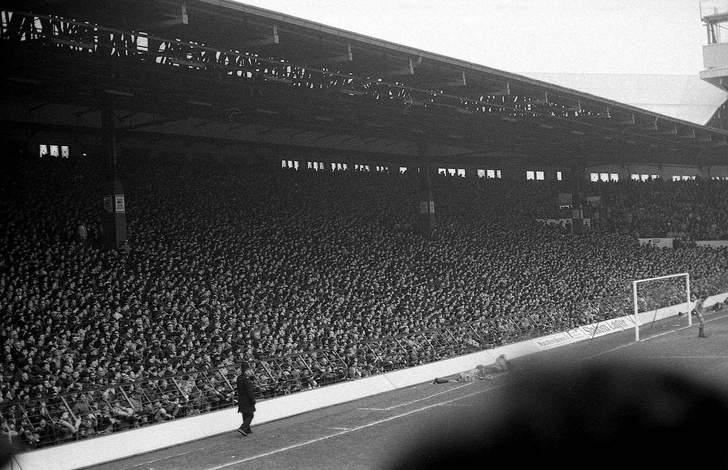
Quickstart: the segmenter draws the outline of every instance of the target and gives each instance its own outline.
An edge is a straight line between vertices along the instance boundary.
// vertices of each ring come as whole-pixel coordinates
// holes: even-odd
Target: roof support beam
[[[649,125],[641,126],[642,128],[646,130],[657,131],[659,130],[658,123],[659,117],[655,117],[654,121]]]
[[[301,135],[309,134],[313,133],[312,131],[308,130],[302,130],[304,131],[299,131],[290,133],[287,137],[289,138],[293,138],[297,137]]]
[[[509,96],[511,95],[511,91],[510,82],[506,80],[505,87],[502,89],[483,92],[480,94],[487,96]],[[545,98],[547,103],[548,101],[547,95]]]
[[[206,126],[210,124],[212,124],[212,122],[208,121],[205,120],[200,123],[196,124],[197,125],[192,126],[192,129],[195,129]]]
[[[42,108],[49,105],[51,103],[41,103],[41,104],[34,106],[28,109],[28,111],[32,113],[33,112]]]
[[[390,75],[414,75],[416,66],[421,65],[422,61],[422,57],[420,56],[415,60],[411,57],[408,58],[408,64],[406,67],[389,71],[385,74]]]
[[[636,123],[636,119],[634,114],[631,114],[630,118],[626,119],[628,120],[623,120],[619,122],[619,124],[628,125],[635,125]]]
[[[434,85],[437,87],[447,88],[456,87],[462,87],[467,86],[467,82],[466,75],[465,71],[462,71],[460,77],[454,80],[444,82],[439,85]]]
[[[154,29],[180,25],[185,25],[189,24],[189,20],[187,8],[187,0],[180,0],[180,9],[174,13],[169,15],[171,17],[170,19],[154,23],[147,27]]]
[[[246,122],[247,123],[243,123],[232,126],[227,129],[227,133],[228,132],[244,128],[249,126],[250,124]]]
[[[659,132],[659,134],[666,135],[676,136],[678,135],[677,126],[676,124],[673,124],[673,128]]]
[[[692,139],[696,139],[695,130],[691,128],[688,132],[687,134],[676,134],[681,138]]]
[[[271,35],[267,37],[262,38],[245,42],[241,45],[242,49],[246,49],[264,46],[274,45],[278,45],[280,42],[277,25],[275,23],[272,27]]]
[[[321,58],[307,61],[309,65],[313,66],[318,65],[324,65],[334,63],[353,62],[353,57],[351,45],[352,44],[348,43],[344,54]]]
[[[73,114],[77,117],[75,118],[80,118],[85,115],[97,111],[96,109],[89,107],[75,113]]]
[[[154,126],[163,125],[168,123],[181,121],[179,118],[170,118],[166,119],[155,120],[151,121],[122,127],[118,127],[120,131],[128,131],[140,129],[147,127]]]

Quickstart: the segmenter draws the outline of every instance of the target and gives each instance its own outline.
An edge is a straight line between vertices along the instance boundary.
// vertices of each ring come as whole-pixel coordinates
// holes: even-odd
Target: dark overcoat
[[[255,411],[255,403],[254,388],[252,383],[244,373],[237,378],[238,413],[249,413]]]

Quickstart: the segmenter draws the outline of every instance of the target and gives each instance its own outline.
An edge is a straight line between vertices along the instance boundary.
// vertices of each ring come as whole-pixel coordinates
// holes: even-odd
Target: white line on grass
[[[690,325],[680,328],[676,329],[667,331],[650,337],[645,339],[644,341],[647,342],[657,338],[668,334],[677,332],[692,328],[696,328],[697,327],[696,323],[691,326]],[[722,320],[728,318],[727,314],[721,316],[715,317],[705,320],[705,323],[709,323],[715,321]]]
[[[208,447],[200,448],[176,454],[147,461],[137,464],[129,468],[134,468],[147,465],[164,460],[168,460],[177,457],[200,451],[205,449]]]
[[[389,411],[405,406],[409,405],[432,398],[438,396],[469,386],[473,384],[473,381],[468,383],[455,387],[433,394],[420,398],[407,402],[402,403],[388,407],[384,408],[358,408],[358,410],[367,411]]]
[[[692,355],[684,356],[677,355],[675,356],[660,356],[656,359],[713,359],[728,359],[728,356],[724,355],[701,356]]]
[[[631,342],[626,344],[620,345],[603,352],[582,358],[582,360],[587,360],[599,357],[624,348],[632,346],[639,343],[637,342]],[[696,327],[696,325],[691,326],[685,326],[681,328],[671,330],[652,336],[641,341],[641,342],[645,343],[657,338],[665,335],[674,333],[688,329]],[[721,315],[723,316],[715,317],[705,320],[705,323],[721,320],[728,318],[728,315]]]
[[[484,390],[474,392],[458,397],[426,406],[382,419],[346,430],[295,444],[271,451],[255,455],[217,466],[208,468],[205,470],[219,470],[224,468],[277,454],[309,445],[374,426],[390,421],[398,419],[436,407],[441,406],[474,396],[486,393],[500,387],[506,384],[500,384]]]

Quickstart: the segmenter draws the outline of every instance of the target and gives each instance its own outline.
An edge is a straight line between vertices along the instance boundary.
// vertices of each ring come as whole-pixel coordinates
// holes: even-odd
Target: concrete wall
[[[728,43],[719,43],[715,44],[703,45],[703,61],[705,69],[715,69],[713,68],[721,69],[728,66]]]

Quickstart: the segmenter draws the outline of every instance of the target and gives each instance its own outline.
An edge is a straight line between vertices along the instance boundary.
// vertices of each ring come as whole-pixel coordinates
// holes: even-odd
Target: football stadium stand
[[[626,315],[632,311],[631,281],[689,271],[694,296],[728,292],[728,134],[704,108],[696,118],[485,67],[226,0],[91,2],[27,0],[5,3],[0,11],[0,116],[0,433],[22,449],[47,447],[234,406],[235,379],[242,361],[250,363],[260,398],[276,397],[430,363]],[[683,293],[669,288],[641,298],[645,311],[675,304]],[[670,240],[670,249],[657,248],[644,240]]]

